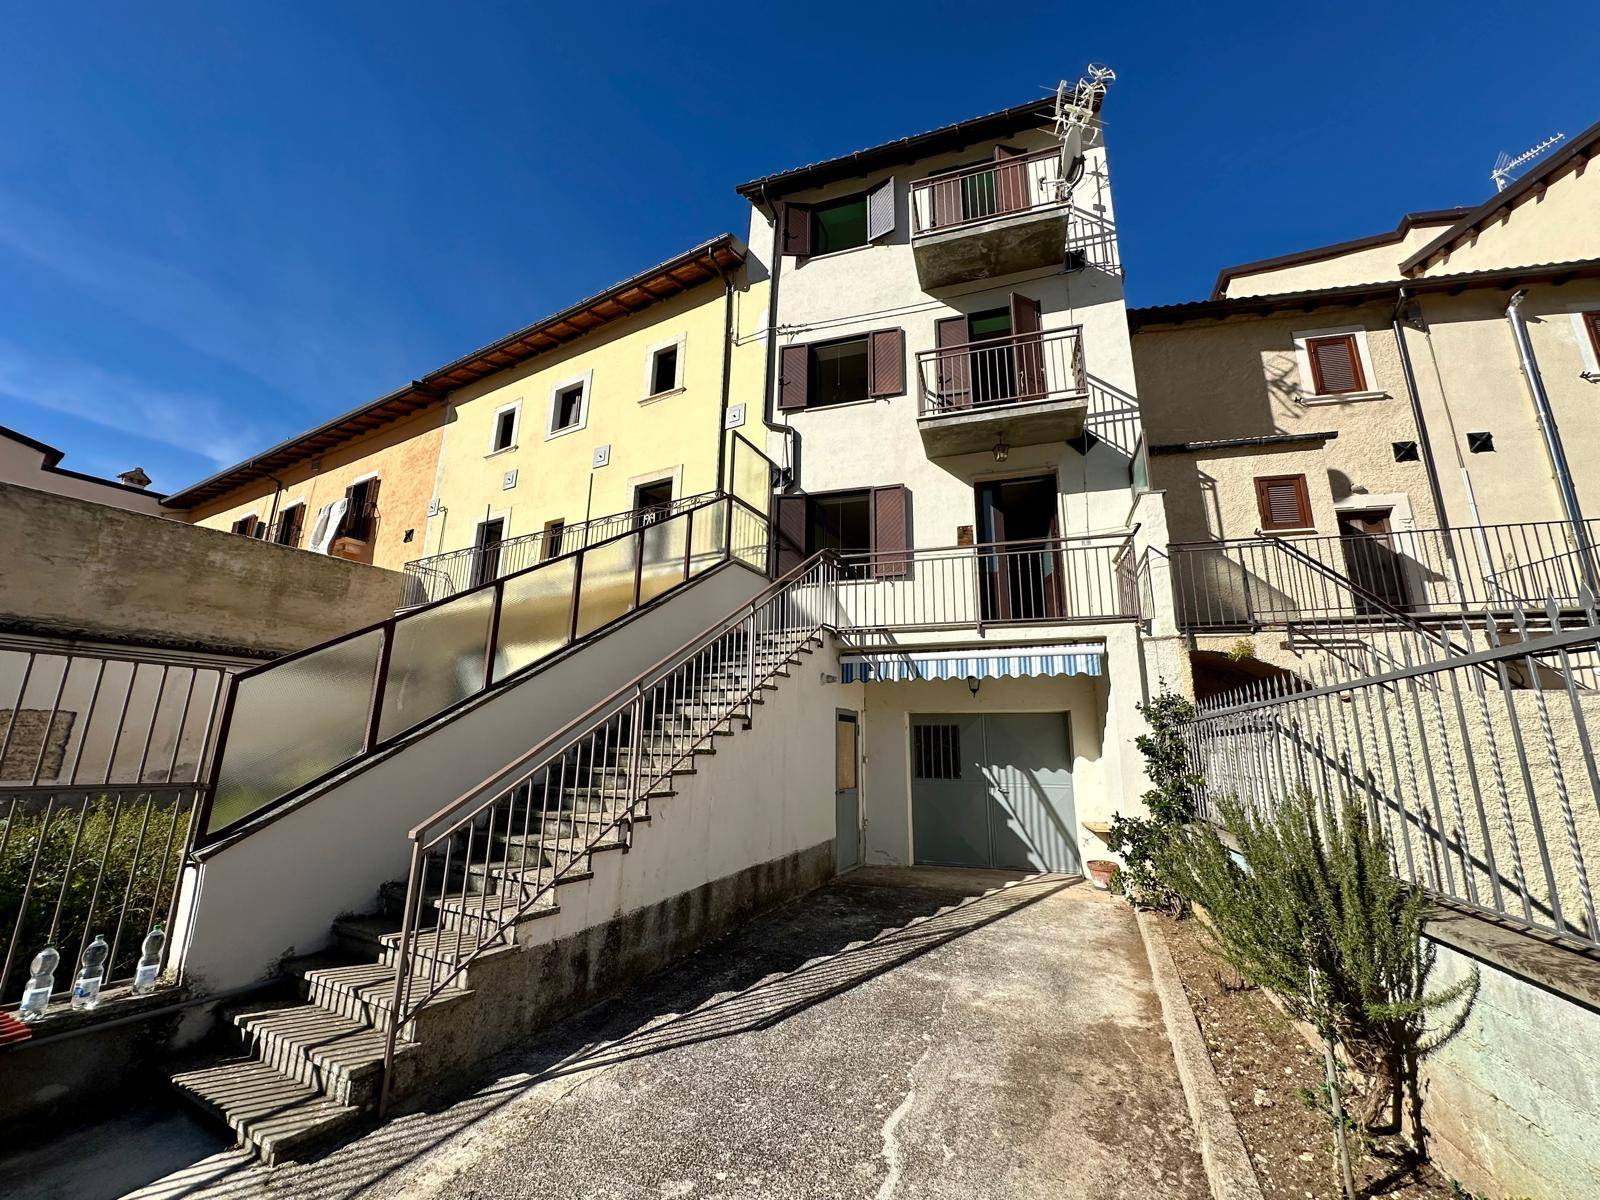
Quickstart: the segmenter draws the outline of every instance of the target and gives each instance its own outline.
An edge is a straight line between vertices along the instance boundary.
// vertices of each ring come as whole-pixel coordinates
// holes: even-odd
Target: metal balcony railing
[[[1138,617],[1141,613],[1137,565],[1132,550],[1132,530],[1099,535],[842,556],[835,590],[836,626],[858,630],[930,630],[1010,624],[1087,622]]]
[[[1060,149],[1053,149],[964,168],[911,183],[911,208],[914,237],[929,235],[1017,213],[1061,205],[1066,198]]]
[[[607,515],[561,527],[508,538],[489,546],[476,546],[428,556],[406,563],[403,569],[408,578],[402,607],[408,608],[449,597],[504,576],[514,574],[545,561],[690,509],[718,496],[714,491],[677,499],[668,503]]]
[[[991,405],[1069,399],[1088,395],[1080,325],[1041,333],[1017,334],[917,352],[916,360],[920,387],[919,415],[928,416],[965,412]]]
[[[1424,619],[1468,611],[1510,609],[1548,601],[1567,608],[1579,605],[1586,589],[1594,595],[1600,523],[1549,521],[1442,529],[1433,528],[1377,534],[1288,537],[1263,536],[1172,545],[1170,553],[1176,615],[1181,627],[1192,631],[1250,629],[1361,616],[1381,617],[1390,609]],[[1329,570],[1359,586],[1359,593],[1333,584]],[[1287,545],[1325,569],[1321,571],[1282,549]]]

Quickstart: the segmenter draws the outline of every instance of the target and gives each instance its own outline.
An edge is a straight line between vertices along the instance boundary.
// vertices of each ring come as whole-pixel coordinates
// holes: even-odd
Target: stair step
[[[240,1144],[252,1147],[268,1166],[324,1142],[360,1119],[363,1110],[357,1105],[341,1104],[326,1097],[316,1089],[255,1059],[234,1057],[209,1066],[172,1075],[171,1081],[181,1092],[225,1123],[238,1137]]]
[[[511,914],[514,909],[508,894],[468,894],[464,899],[459,894],[432,898],[431,907],[438,915],[438,932],[442,935],[460,930],[472,931],[487,926],[491,929],[506,921],[519,924],[554,915],[559,909],[554,888],[550,888],[534,903],[528,906],[513,918]],[[582,870],[565,873],[555,886],[587,880],[593,877],[591,871]]]
[[[364,1107],[374,1103],[381,1078],[386,1034],[383,1029],[341,1016],[315,1005],[298,1005],[271,1010],[235,1014],[232,1019],[255,1058],[281,1073],[319,1091],[334,1103]],[[417,1052],[414,1042],[397,1041],[396,1058]]]
[[[334,965],[317,965],[328,961],[324,956],[316,956],[291,967],[301,980],[306,998],[312,1003],[354,1021],[377,1025],[385,1021],[392,1006],[396,974],[391,966],[375,962]],[[468,989],[451,986],[443,989],[424,1006],[424,1011],[443,1009],[466,1000],[473,993]]]

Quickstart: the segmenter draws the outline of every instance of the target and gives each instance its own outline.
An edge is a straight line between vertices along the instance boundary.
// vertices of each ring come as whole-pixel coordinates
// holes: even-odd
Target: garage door
[[[920,715],[912,717],[910,750],[914,858],[920,864],[1010,868],[1080,873],[1072,792],[1070,728],[1066,713]]]

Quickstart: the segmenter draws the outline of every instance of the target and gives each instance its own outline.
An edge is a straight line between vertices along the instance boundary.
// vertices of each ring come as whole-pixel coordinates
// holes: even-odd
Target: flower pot
[[[1091,860],[1086,864],[1093,886],[1099,890],[1109,890],[1112,877],[1117,868],[1118,864],[1108,860]]]

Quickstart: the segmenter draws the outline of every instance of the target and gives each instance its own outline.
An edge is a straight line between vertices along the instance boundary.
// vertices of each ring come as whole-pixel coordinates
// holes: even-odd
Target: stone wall
[[[35,634],[265,657],[293,651],[392,615],[402,596],[403,575],[177,522],[0,482],[0,629]]]

